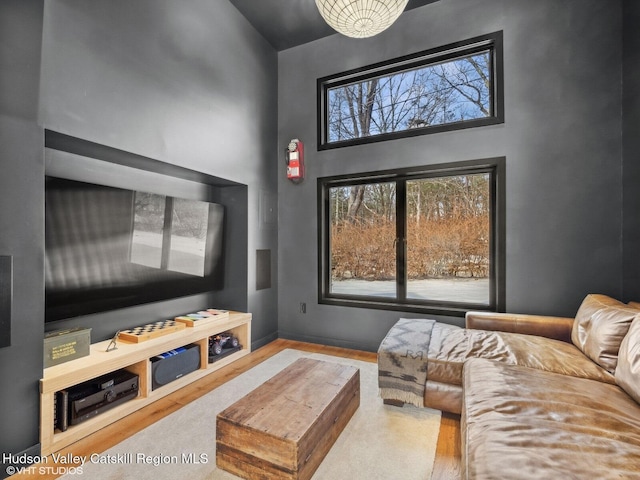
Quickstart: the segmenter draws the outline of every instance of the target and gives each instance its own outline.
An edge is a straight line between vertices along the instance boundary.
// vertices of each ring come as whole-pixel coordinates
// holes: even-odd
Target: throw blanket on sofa
[[[400,319],[390,330],[380,345],[378,352],[378,382],[381,398],[397,400],[420,407],[424,407],[424,396],[427,373],[427,358],[432,329],[436,320],[420,319]]]

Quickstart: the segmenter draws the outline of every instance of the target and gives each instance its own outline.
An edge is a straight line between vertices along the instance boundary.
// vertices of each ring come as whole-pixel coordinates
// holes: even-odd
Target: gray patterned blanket
[[[424,406],[424,394],[427,375],[427,359],[432,329],[435,320],[425,319],[400,319],[390,330],[381,343],[378,352],[378,382],[381,398],[398,400],[420,407]]]

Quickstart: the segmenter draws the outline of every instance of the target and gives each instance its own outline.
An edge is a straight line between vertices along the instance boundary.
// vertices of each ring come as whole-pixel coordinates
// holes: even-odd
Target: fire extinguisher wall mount
[[[304,178],[304,144],[298,139],[292,139],[285,150],[285,156],[287,168],[287,178],[296,184],[302,182]]]

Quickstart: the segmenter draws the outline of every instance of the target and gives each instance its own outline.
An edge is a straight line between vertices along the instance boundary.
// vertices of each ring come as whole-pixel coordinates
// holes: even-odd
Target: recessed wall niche
[[[222,251],[225,266],[221,271],[221,289],[205,288],[199,293],[182,295],[175,298],[132,305],[121,308],[46,323],[46,330],[77,327],[91,328],[92,343],[113,337],[116,331],[208,307],[242,311],[247,311],[247,186],[229,180],[92,142],[51,131],[45,130],[45,176],[58,178],[181,198],[215,203],[224,206],[224,231]]]

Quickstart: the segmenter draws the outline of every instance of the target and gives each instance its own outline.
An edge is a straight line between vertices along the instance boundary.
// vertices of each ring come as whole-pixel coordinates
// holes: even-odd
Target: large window
[[[499,310],[504,308],[504,185],[504,159],[491,159],[405,170],[397,170],[356,176],[344,176],[319,179],[320,251],[320,303],[434,312],[452,315],[461,314],[470,309],[484,309]]]
[[[502,89],[502,33],[498,32],[451,45],[318,80],[319,124],[319,148],[323,149],[441,131],[493,124],[503,122]]]

